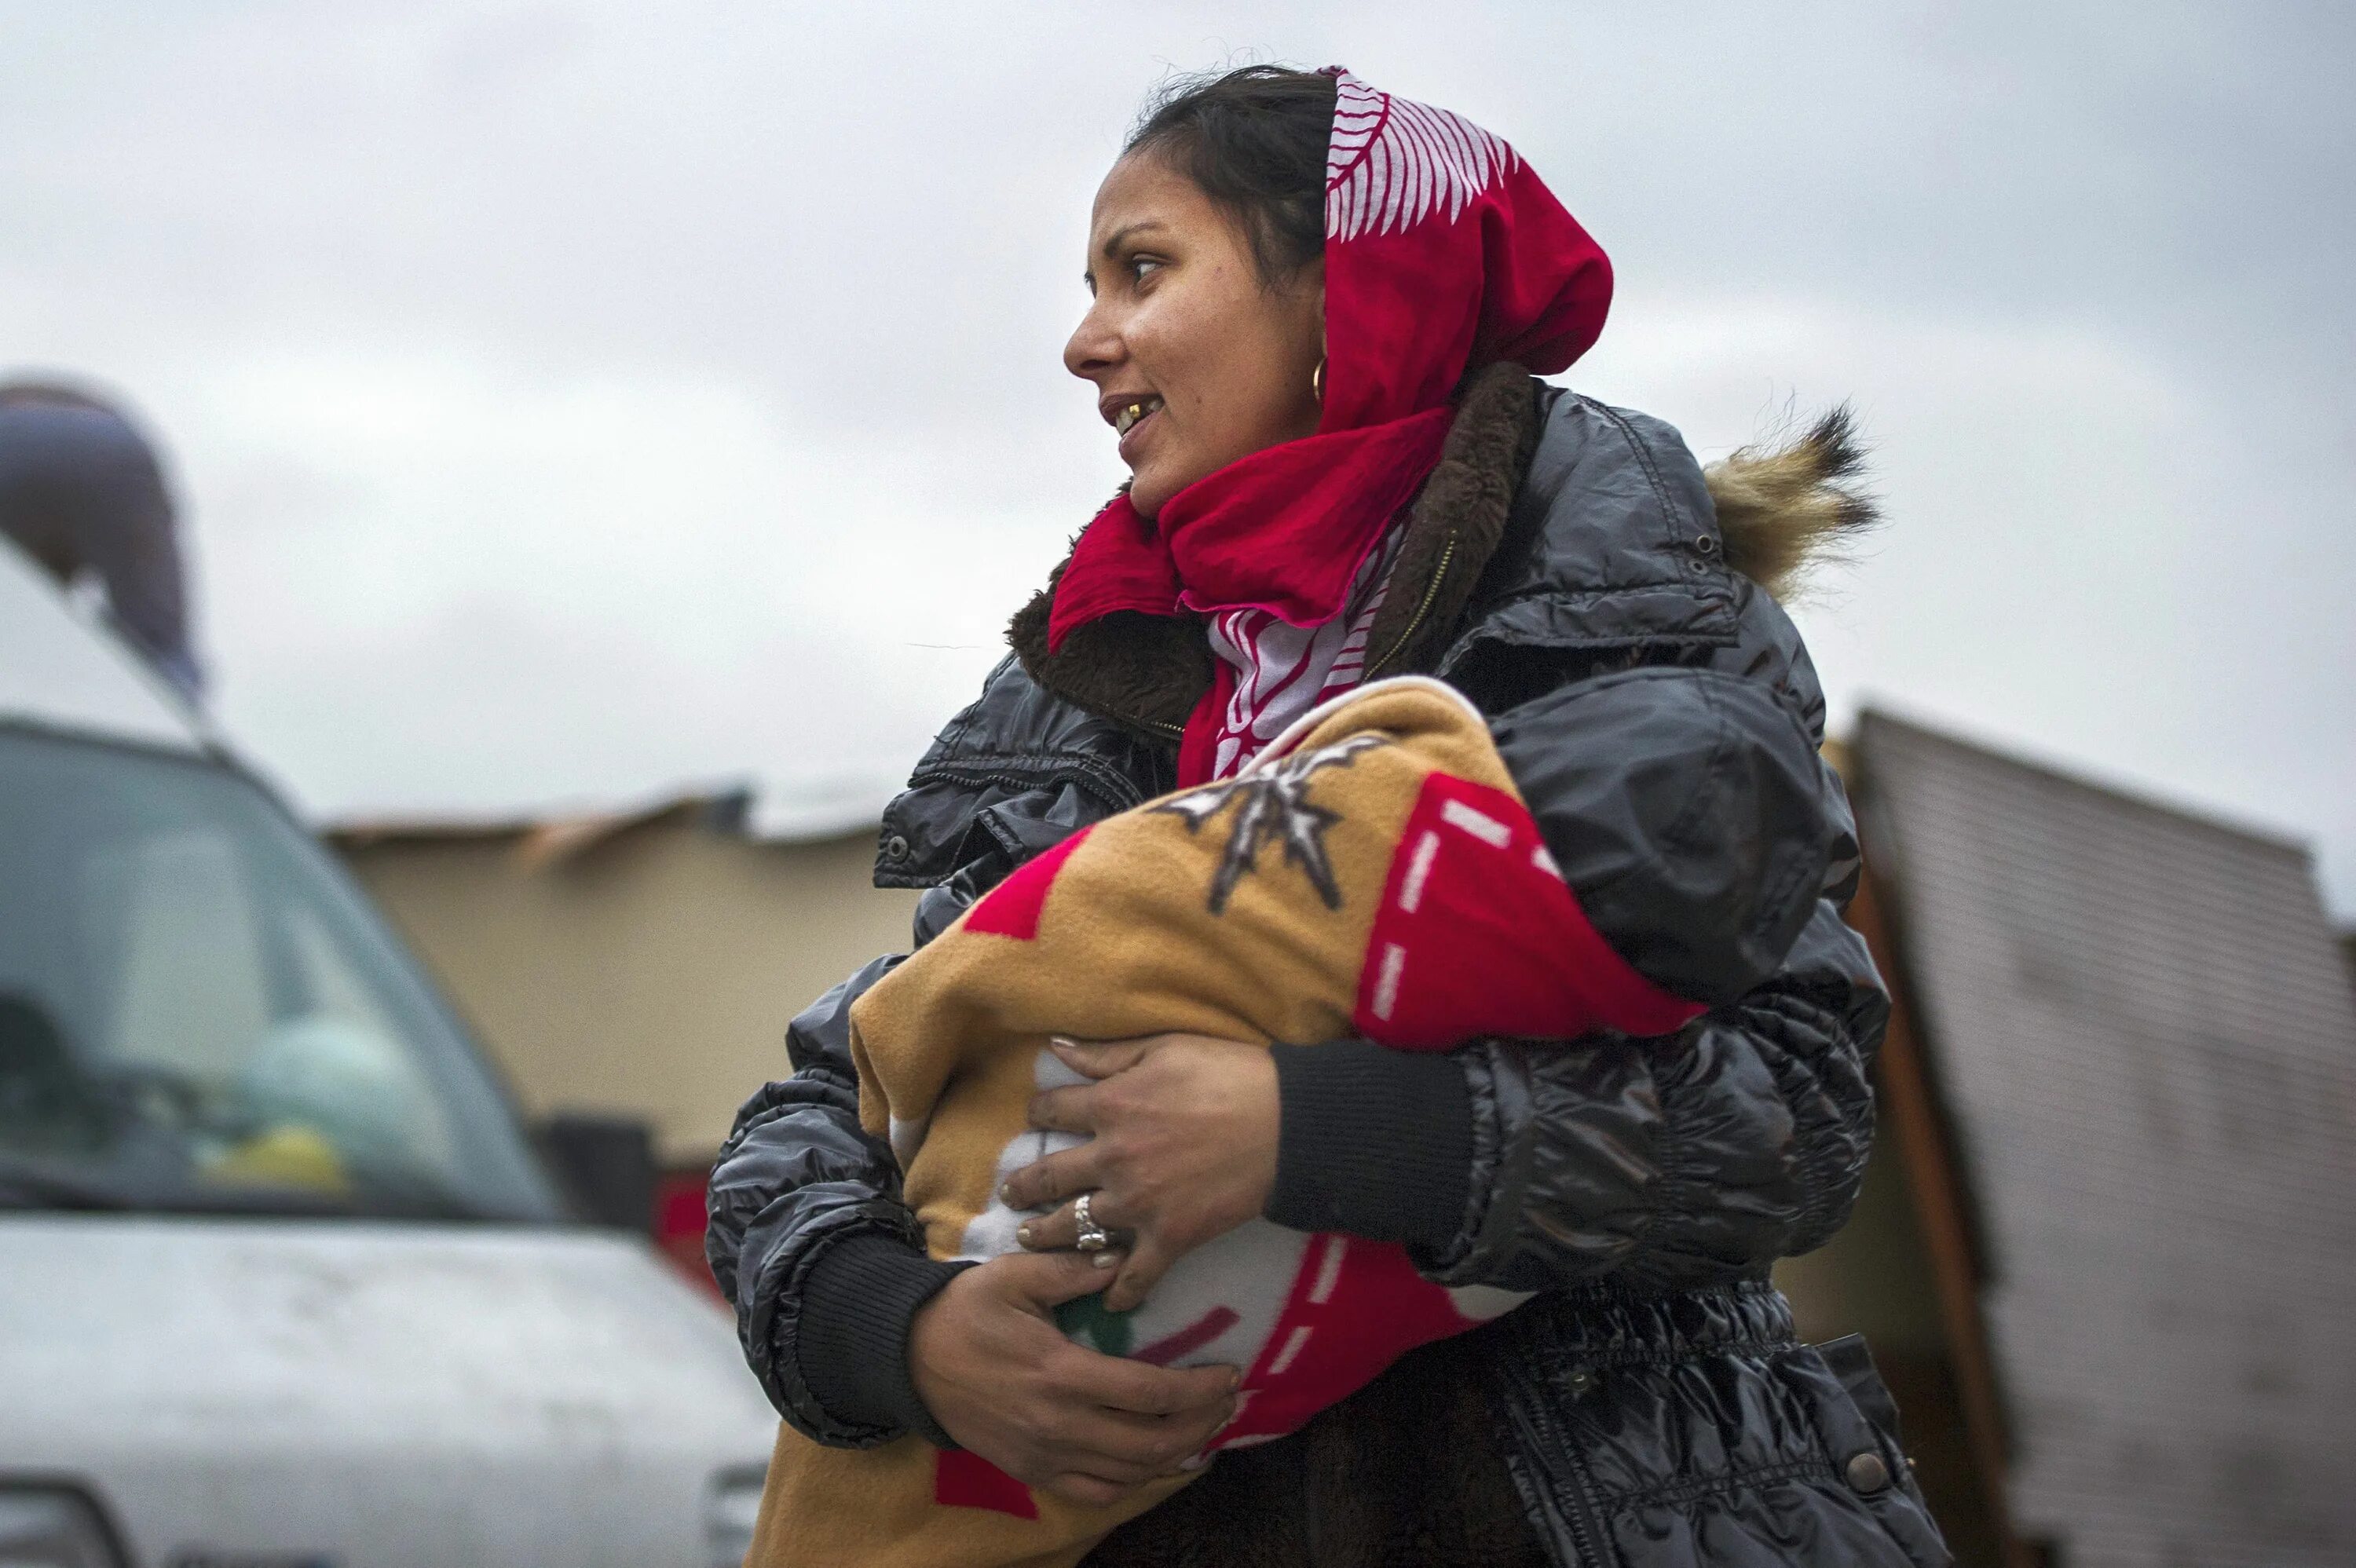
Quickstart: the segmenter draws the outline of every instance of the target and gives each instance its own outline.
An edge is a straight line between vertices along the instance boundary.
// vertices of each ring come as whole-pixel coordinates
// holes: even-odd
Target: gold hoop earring
[[[1322,403],[1323,396],[1322,379],[1326,361],[1322,357],[1320,363],[1312,372],[1312,394],[1316,400]]]

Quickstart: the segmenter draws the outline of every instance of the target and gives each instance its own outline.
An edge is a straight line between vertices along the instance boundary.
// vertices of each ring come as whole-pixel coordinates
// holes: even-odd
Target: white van
[[[734,1565],[745,1549],[776,1420],[740,1360],[727,1315],[638,1239],[568,1221],[498,1084],[447,1009],[339,868],[168,688],[0,541],[0,1563],[15,1568],[455,1568],[476,1565]]]

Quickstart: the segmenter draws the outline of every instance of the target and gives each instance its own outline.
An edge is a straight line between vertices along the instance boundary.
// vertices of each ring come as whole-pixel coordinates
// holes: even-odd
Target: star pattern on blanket
[[[1259,850],[1270,842],[1280,843],[1286,862],[1300,866],[1329,910],[1340,908],[1343,898],[1323,840],[1326,830],[1343,819],[1339,814],[1309,801],[1307,793],[1313,775],[1325,769],[1350,766],[1359,753],[1389,741],[1387,736],[1362,733],[1320,750],[1297,755],[1183,794],[1152,808],[1155,812],[1180,816],[1194,833],[1234,802],[1238,805],[1228,841],[1211,884],[1208,906],[1212,913],[1222,913],[1240,878],[1256,869]]]

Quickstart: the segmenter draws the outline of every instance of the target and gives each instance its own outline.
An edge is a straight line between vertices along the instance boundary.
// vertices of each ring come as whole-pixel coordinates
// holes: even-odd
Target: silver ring
[[[1076,1229],[1076,1250],[1091,1253],[1102,1251],[1111,1243],[1110,1233],[1097,1223],[1090,1213],[1091,1193],[1083,1193],[1075,1200],[1073,1210]]]

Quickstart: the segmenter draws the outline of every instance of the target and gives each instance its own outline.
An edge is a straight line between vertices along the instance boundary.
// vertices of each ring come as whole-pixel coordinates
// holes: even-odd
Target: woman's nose
[[[1119,336],[1102,321],[1100,310],[1092,306],[1076,327],[1064,349],[1064,363],[1072,375],[1095,381],[1118,364],[1122,356]]]

